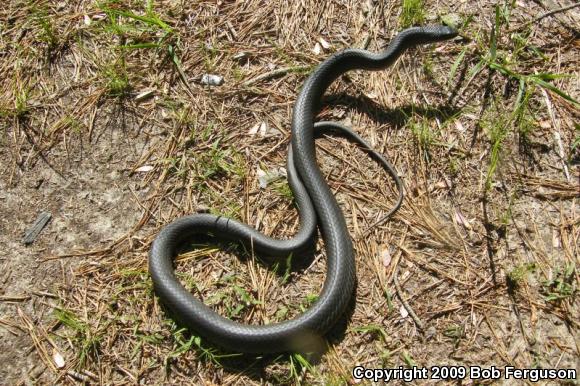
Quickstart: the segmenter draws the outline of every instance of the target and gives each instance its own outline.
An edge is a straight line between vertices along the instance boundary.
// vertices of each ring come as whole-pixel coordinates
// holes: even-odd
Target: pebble
[[[223,84],[224,80],[222,76],[211,74],[204,74],[201,79],[201,83],[205,85],[214,86],[219,86]]]

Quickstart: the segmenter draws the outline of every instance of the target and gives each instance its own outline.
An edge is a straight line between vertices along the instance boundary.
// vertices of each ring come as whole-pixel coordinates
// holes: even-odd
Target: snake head
[[[438,32],[441,37],[441,38],[445,40],[454,38],[454,37],[458,36],[459,33],[457,29],[451,26],[443,25],[436,27],[438,28]]]
[[[436,25],[434,26],[417,27],[417,36],[422,37],[427,42],[433,42],[446,40],[454,38],[458,35],[458,30],[450,26],[444,25]]]
[[[457,36],[458,32],[455,28],[445,25],[435,25],[433,26],[412,27],[402,31],[393,38],[390,45],[399,48],[406,48],[422,44],[436,43],[437,42],[448,40]]]

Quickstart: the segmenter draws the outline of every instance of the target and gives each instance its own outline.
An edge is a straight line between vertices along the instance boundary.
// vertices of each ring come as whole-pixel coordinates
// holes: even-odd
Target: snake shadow
[[[388,130],[391,132],[398,132],[405,129],[411,130],[410,126],[416,119],[436,120],[443,125],[447,122],[451,121],[461,113],[463,106],[448,98],[445,93],[433,92],[437,100],[444,100],[443,103],[435,105],[424,105],[408,104],[391,108],[386,107],[363,94],[354,96],[346,93],[341,93],[329,94],[323,98],[323,109],[319,116],[326,120],[332,120],[332,112],[324,107],[340,107],[345,109],[347,114],[354,111],[366,115],[376,126],[383,126],[382,130]],[[408,165],[410,174],[416,173],[420,163],[413,162]],[[453,186],[456,182],[457,175],[453,174],[448,176]],[[396,170],[398,165],[393,165]],[[352,128],[357,131],[356,127]],[[385,125],[388,129],[384,129]],[[397,150],[390,150],[394,152]]]
[[[291,363],[300,368],[318,363],[326,352],[334,345],[343,340],[351,318],[356,307],[356,282],[355,288],[349,302],[347,309],[342,316],[324,336],[312,336],[311,342],[305,342],[304,349],[293,353],[269,354],[263,355],[247,354],[230,351],[196,334],[196,332],[182,322],[176,314],[169,308],[160,303],[164,315],[175,323],[173,336],[178,330],[182,341],[191,341],[196,343],[190,346],[196,351],[200,360],[213,363],[222,367],[228,372],[243,373],[258,382],[269,381],[277,383],[286,383],[276,375],[269,372],[267,368],[277,364]],[[286,260],[275,260],[265,256],[255,256],[241,244],[226,240],[222,240],[215,236],[197,236],[187,241],[179,253],[186,253],[205,246],[218,248],[223,252],[232,254],[242,261],[248,261],[255,258],[262,266],[272,271],[287,285],[293,280],[292,275],[288,276],[288,271],[299,275],[305,271],[314,261],[318,252],[316,248],[317,235],[312,241],[312,246],[298,258]],[[181,374],[188,373],[188,369],[180,367],[177,358],[168,359],[168,372],[174,366]],[[301,362],[302,358],[307,360],[308,364]],[[301,358],[297,359],[296,354],[300,354]]]
[[[335,93],[324,96],[322,104],[323,109],[319,116],[323,116],[328,113],[324,109],[324,107],[342,107],[348,110],[353,110],[366,115],[376,124],[388,124],[392,127],[397,130],[406,128],[410,120],[415,116],[417,116],[428,119],[438,119],[443,122],[455,116],[460,112],[462,107],[457,105],[451,101],[440,105],[432,106],[426,106],[411,104],[390,108],[385,108],[385,106],[362,94],[355,96],[345,93]]]

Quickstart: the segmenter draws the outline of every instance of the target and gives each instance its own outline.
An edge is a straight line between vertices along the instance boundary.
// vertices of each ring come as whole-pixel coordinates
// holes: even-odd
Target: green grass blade
[[[482,58],[469,72],[467,76],[467,80],[466,84],[470,84],[471,82],[479,73],[484,67],[486,63],[485,59]]]
[[[458,56],[451,68],[448,80],[448,84],[450,84],[454,78],[458,69],[464,58],[468,48],[464,48]]]
[[[109,8],[105,8],[104,11],[120,16],[122,16],[136,20],[151,25],[155,25],[161,28],[167,32],[172,34],[173,30],[171,27],[156,16],[141,16],[129,11],[126,11]]]
[[[500,25],[501,24],[500,17],[499,5],[495,5],[495,22],[492,27],[490,41],[490,61],[495,61],[497,54],[497,43]]]
[[[119,48],[124,49],[145,49],[154,48],[158,48],[161,46],[157,43],[137,43],[139,44],[135,44],[123,45],[119,46]]]
[[[496,62],[491,62],[489,65],[490,68],[498,71],[504,75],[518,79],[522,78],[522,75],[516,73],[512,71],[508,68]]]
[[[534,76],[530,76],[529,79],[533,82],[537,84],[537,85],[553,92],[561,97],[577,106],[580,106],[580,102],[579,102],[575,99],[560,89],[553,85],[545,81]]]
[[[568,78],[572,77],[572,75],[566,74],[546,73],[539,73],[537,74],[531,75],[545,81],[558,80],[556,79]]]
[[[181,62],[178,56],[175,51],[173,45],[168,45],[168,54],[176,67],[177,70],[182,80],[188,88],[189,89],[190,88],[188,80],[182,68]]]

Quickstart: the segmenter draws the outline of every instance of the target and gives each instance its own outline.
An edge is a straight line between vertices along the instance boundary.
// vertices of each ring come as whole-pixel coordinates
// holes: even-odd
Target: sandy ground
[[[392,205],[396,194],[388,175],[349,142],[328,137],[317,142],[320,166],[344,211],[356,251],[358,285],[352,309],[322,343],[324,355],[235,356],[176,326],[155,298],[147,268],[147,252],[159,228],[182,215],[203,211],[232,216],[276,237],[292,237],[299,221],[284,176],[261,187],[261,171],[277,173],[285,164],[292,104],[309,70],[333,52],[351,46],[379,50],[405,23],[400,4],[375,2],[264,2],[224,3],[155,1],[152,8],[131,2],[12,2],[1,11],[2,99],[0,114],[0,331],[0,384],[353,384],[352,367],[464,366],[579,369],[577,275],[580,222],[577,206],[580,189],[578,119],[578,9],[565,2],[518,1],[498,8],[481,1],[476,14],[469,2],[424,2],[422,23],[432,24],[445,14],[464,20],[460,39],[410,52],[385,72],[348,74],[331,87],[319,120],[336,120],[354,128],[394,164],[405,185],[405,204],[389,221],[376,223]],[[206,247],[182,255],[175,267],[183,284],[223,315],[240,322],[263,324],[296,316],[314,302],[324,280],[325,258],[322,240],[316,253],[296,271],[272,271],[252,257]],[[32,245],[22,244],[23,234],[43,210],[53,217]],[[207,73],[223,75],[225,84],[210,88],[199,81]],[[568,76],[545,78],[547,87],[530,74],[556,73]],[[468,378],[448,384],[477,384]]]

